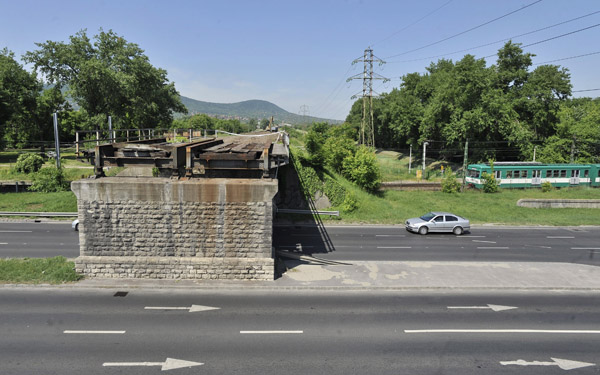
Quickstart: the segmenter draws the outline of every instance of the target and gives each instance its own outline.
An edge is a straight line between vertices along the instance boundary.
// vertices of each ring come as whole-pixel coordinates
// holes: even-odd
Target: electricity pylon
[[[361,123],[359,143],[367,146],[368,147],[375,147],[375,137],[373,113],[373,80],[383,80],[384,83],[390,80],[389,79],[373,72],[373,63],[376,62],[381,66],[386,62],[378,58],[373,55],[373,51],[370,47],[365,49],[363,57],[358,58],[353,61],[352,64],[360,62],[364,62],[364,70],[362,74],[360,73],[347,79],[347,83],[355,79],[363,79],[363,85],[362,97],[363,101],[363,114]],[[351,96],[351,100],[357,98],[358,94]]]

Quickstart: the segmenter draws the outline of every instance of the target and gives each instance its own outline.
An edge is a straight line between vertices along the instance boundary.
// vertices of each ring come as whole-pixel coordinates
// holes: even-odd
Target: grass
[[[42,193],[33,192],[11,193],[0,193],[0,211],[19,212],[77,212],[77,201],[74,193],[70,192]]]
[[[82,276],[77,274],[74,269],[74,263],[61,256],[50,258],[35,258],[13,259],[0,259],[0,283],[38,284],[59,284],[81,280]]]
[[[408,173],[409,161],[409,155],[393,151],[381,150],[376,152],[376,157],[379,163],[382,182],[417,180],[416,173],[417,170],[422,170],[422,163],[421,159],[417,160],[414,153],[412,157],[411,174]],[[436,161],[432,159],[426,159],[426,166],[425,180],[432,181],[438,181],[443,178],[441,166],[447,172],[449,167],[455,172],[462,168],[462,165],[445,162]]]
[[[533,208],[517,207],[516,202],[522,198],[545,199],[600,199],[600,189],[588,188],[572,188],[556,189],[550,192],[544,193],[539,189],[501,189],[499,193],[493,194],[486,194],[478,190],[468,190],[462,193],[450,194],[437,191],[386,191],[376,195],[369,194],[361,190],[342,178],[337,177],[338,181],[358,198],[359,206],[354,212],[341,214],[341,221],[349,223],[403,224],[407,218],[416,217],[430,211],[448,211],[465,217],[475,224],[489,223],[515,225],[550,225],[561,226],[598,225],[600,221],[600,209],[560,208]]]
[[[86,162],[88,161],[77,160],[74,150],[67,149],[61,152],[61,166],[66,178],[70,181],[88,177],[93,174],[93,166]],[[19,154],[26,152],[39,153],[39,150],[12,150],[0,152],[0,181],[12,180],[21,181],[32,181],[32,176],[27,174],[15,172],[14,169],[14,165]],[[50,167],[55,166],[55,162],[53,159],[49,159],[44,163],[43,167]]]

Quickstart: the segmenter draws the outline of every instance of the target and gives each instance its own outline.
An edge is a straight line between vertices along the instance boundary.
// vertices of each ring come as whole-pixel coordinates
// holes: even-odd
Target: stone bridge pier
[[[72,188],[78,200],[80,255],[75,262],[77,271],[89,277],[123,278],[184,279],[236,279],[273,280],[276,275],[272,246],[273,199],[277,191],[277,179],[244,179],[222,178],[198,179],[179,179],[148,177],[111,177],[81,180],[72,182]]]

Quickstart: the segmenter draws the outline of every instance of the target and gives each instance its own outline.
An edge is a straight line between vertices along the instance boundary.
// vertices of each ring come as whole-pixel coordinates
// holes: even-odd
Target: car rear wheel
[[[463,234],[463,228],[459,226],[458,226],[453,229],[453,233],[458,236],[459,235]]]
[[[421,228],[420,226],[418,233],[422,235],[426,235],[428,232],[428,227],[424,226],[422,226]]]

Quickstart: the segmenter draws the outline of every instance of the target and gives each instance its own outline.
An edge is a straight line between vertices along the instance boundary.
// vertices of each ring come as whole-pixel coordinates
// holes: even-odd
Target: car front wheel
[[[458,236],[459,235],[463,234],[463,228],[459,226],[458,226],[453,229],[453,233]]]
[[[422,226],[421,228],[420,226],[418,233],[422,235],[426,235],[428,232],[428,227],[424,226]]]

